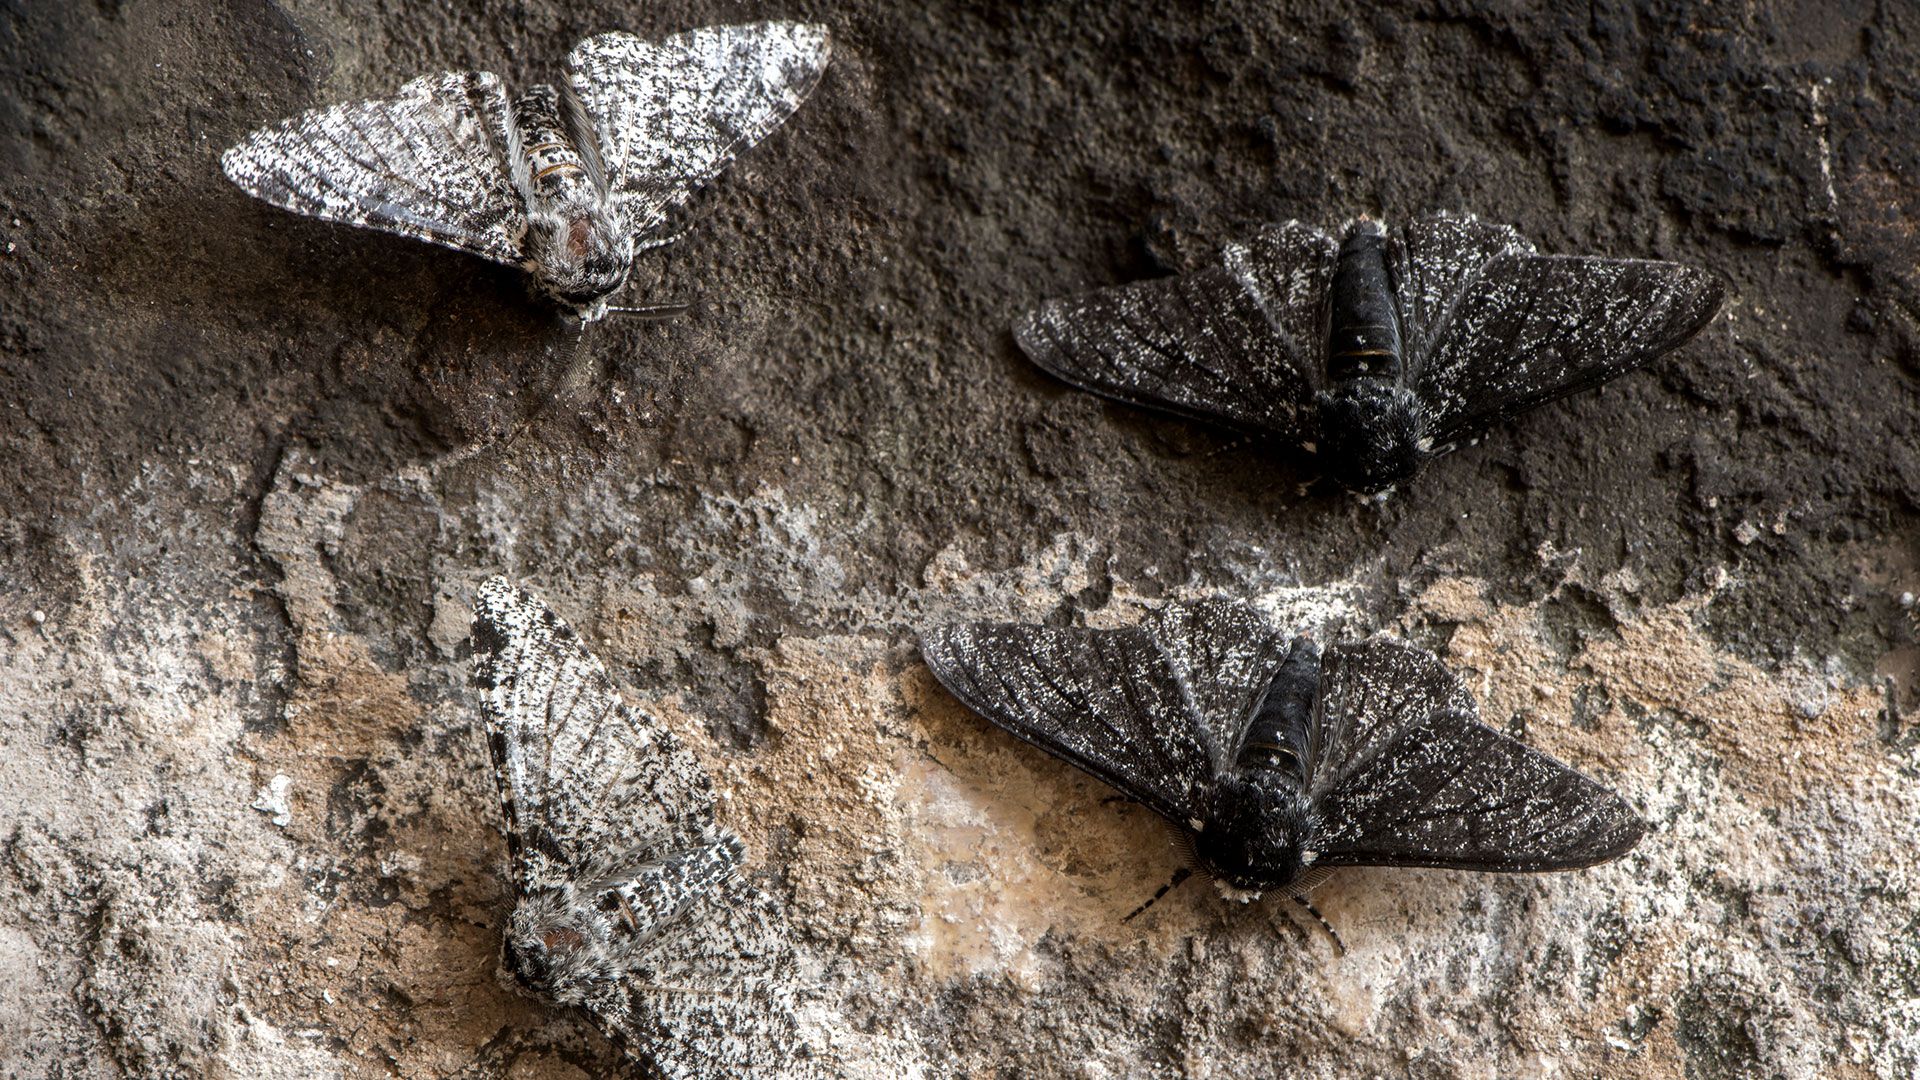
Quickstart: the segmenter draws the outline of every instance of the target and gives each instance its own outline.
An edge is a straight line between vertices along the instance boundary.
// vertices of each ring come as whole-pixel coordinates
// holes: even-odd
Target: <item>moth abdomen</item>
[[[1251,713],[1234,762],[1243,771],[1260,770],[1277,772],[1297,785],[1305,783],[1313,703],[1319,691],[1320,649],[1310,638],[1294,638],[1289,653]]]
[[[599,196],[590,175],[581,141],[592,133],[578,134],[566,118],[560,93],[551,84],[530,87],[515,100],[513,108],[514,125],[523,157],[529,199],[547,199],[555,202],[590,201]]]
[[[1402,355],[1402,340],[1386,258],[1384,229],[1378,222],[1362,221],[1354,227],[1341,245],[1329,291],[1329,324],[1326,357],[1326,376],[1335,384],[1358,378],[1394,380],[1400,375]]]
[[[515,178],[525,200],[529,222],[526,244],[528,265],[540,290],[562,305],[572,307],[588,320],[604,314],[607,298],[625,286],[635,251],[625,221],[606,197],[591,127],[571,116],[570,103],[550,84],[527,89],[513,104],[513,122],[521,160],[515,163]]]

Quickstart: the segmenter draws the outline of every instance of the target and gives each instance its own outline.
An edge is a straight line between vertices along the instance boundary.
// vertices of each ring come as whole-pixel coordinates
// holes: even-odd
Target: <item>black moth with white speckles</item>
[[[1619,796],[1560,762],[1480,723],[1471,693],[1430,652],[1384,637],[1326,646],[1281,633],[1251,606],[1220,600],[1166,605],[1140,626],[1113,631],[995,624],[952,625],[923,634],[922,653],[933,673],[960,701],[1011,733],[1092,774],[1154,810],[1184,832],[1198,866],[1244,899],[1271,889],[1300,895],[1336,867],[1375,865],[1514,871],[1572,870],[1616,858],[1638,843],[1645,825]]]
[[[1176,278],[1132,283],[1046,304],[1016,323],[1015,337],[1034,363],[1069,383],[1120,400],[1276,436],[1317,451],[1326,474],[1358,492],[1379,493],[1411,479],[1426,461],[1533,407],[1612,379],[1682,345],[1712,321],[1725,295],[1723,280],[1709,270],[1665,261],[1541,255],[1514,231],[1467,215],[1428,215],[1394,231],[1368,219],[1351,224],[1340,241],[1299,221],[1266,227],[1247,243],[1227,245],[1216,265]]]

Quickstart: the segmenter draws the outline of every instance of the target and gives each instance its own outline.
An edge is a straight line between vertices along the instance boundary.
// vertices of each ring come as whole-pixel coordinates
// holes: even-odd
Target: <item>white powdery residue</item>
[[[1272,588],[1246,598],[1253,605],[1275,619],[1278,625],[1323,637],[1356,617],[1354,600],[1362,590],[1357,582],[1348,580],[1331,582],[1320,586],[1291,586]]]
[[[276,773],[260,791],[250,808],[269,814],[272,824],[284,828],[291,823],[291,811],[288,797],[292,786],[292,779],[284,774]]]
[[[280,1029],[256,1016],[246,1015],[242,1023],[229,1029],[230,1037],[219,1051],[217,1075],[256,1078],[260,1080],[295,1080],[302,1077],[323,1080],[344,1075],[341,1063],[320,1045],[292,1043]]]
[[[476,485],[472,503],[464,512],[466,523],[476,531],[490,553],[495,566],[504,567],[518,565],[517,553],[524,547],[524,532],[533,517],[525,504],[529,493],[497,477],[489,476]]]
[[[961,540],[956,537],[930,558],[922,571],[921,589],[910,621],[925,626],[951,621],[1036,621],[1058,605],[1062,596],[1083,591],[1093,580],[1092,568],[1098,545],[1092,538],[1073,532],[1060,532],[1051,537],[1044,547],[1027,556],[1020,564],[1001,571],[980,571],[971,565]],[[1119,604],[1129,598],[1128,590],[1117,585],[1113,599]]]
[[[1839,203],[1833,179],[1831,146],[1828,132],[1829,125],[1823,106],[1823,92],[1832,79],[1822,79],[1809,84],[1809,95],[1818,151],[1820,171],[1829,210],[1837,223],[1840,213]]]
[[[791,503],[779,488],[764,488],[744,498],[727,495],[703,495],[700,513],[680,529],[676,537],[687,549],[709,548],[731,553],[705,575],[714,591],[723,595],[746,591],[751,583],[762,582],[772,585],[796,606],[836,607],[852,598],[843,596],[849,576],[836,540],[860,535],[873,524],[868,514],[853,522],[823,521],[821,510],[807,503]]]

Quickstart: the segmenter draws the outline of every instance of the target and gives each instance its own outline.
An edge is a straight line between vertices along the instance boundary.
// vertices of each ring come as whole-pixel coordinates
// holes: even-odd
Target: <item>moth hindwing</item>
[[[414,79],[392,97],[315,109],[254,132],[222,156],[223,171],[242,190],[284,209],[436,243],[528,269],[538,290],[587,319],[598,319],[626,282],[635,252],[675,239],[675,212],[727,164],[793,114],[817,83],[830,55],[829,34],[816,24],[771,22],[695,29],[654,43],[618,31],[587,38],[568,55],[565,87],[534,86],[510,102],[499,78],[488,72],[447,73]]]
[[[742,1075],[813,1075],[811,1051],[795,1017],[800,963],[778,906],[739,873],[741,841],[716,823],[710,778],[689,751],[651,717],[622,701],[606,669],[564,622],[533,597],[496,576],[478,589],[473,630],[476,685],[503,806],[516,901],[504,940],[502,967],[520,989],[554,1004],[582,1006],[610,1037],[660,1075],[675,1080],[705,1080]]]
[[[1187,834],[1200,868],[1241,893],[1303,888],[1330,867],[1374,865],[1521,871],[1574,869],[1618,857],[1639,841],[1644,824],[1619,796],[1568,766],[1478,722],[1472,695],[1430,652],[1384,636],[1326,646],[1280,633],[1252,607],[1219,599],[1166,606],[1138,626],[1116,630],[966,623],[923,634],[922,653],[935,677],[962,702],[1007,731],[1091,773],[1154,810]]]
[[[1541,255],[1513,230],[1464,215],[1432,215],[1392,230],[1368,219],[1349,224],[1339,240],[1298,221],[1267,227],[1245,242],[1228,245],[1214,264],[1180,277],[1133,283],[1047,303],[1017,322],[1014,336],[1034,363],[1065,381],[1112,398],[1279,437],[1316,451],[1326,473],[1356,491],[1378,493],[1410,480],[1422,465],[1504,419],[1630,371],[1685,343],[1709,323],[1725,298],[1724,281],[1711,271],[1674,262]]]

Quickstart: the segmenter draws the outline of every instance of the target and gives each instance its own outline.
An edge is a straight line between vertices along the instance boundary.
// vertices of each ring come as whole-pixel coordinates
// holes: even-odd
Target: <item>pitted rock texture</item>
[[[594,1076],[628,1067],[583,1018],[510,994],[494,976],[510,890],[464,640],[473,587],[497,571],[535,588],[713,772],[721,814],[821,965],[822,1024],[895,1075],[1118,1077],[1350,1076],[1910,1077],[1920,1065],[1920,603],[1919,13],[1899,3],[1505,5],[1460,2],[771,7],[527,2],[447,8],[375,0],[13,4],[0,37],[0,1006],[0,1076]],[[1349,954],[1282,902],[1240,906],[1190,884],[1123,925],[1181,859],[1154,816],[968,714],[918,664],[914,628],[960,618],[1124,626],[1161,601],[1223,592],[1340,632],[1391,631],[1434,650],[1466,679],[1488,721],[1620,790],[1652,828],[1627,858],[1578,874],[1508,877],[1411,870],[1345,870],[1315,893]],[[1041,298],[1193,267],[1264,221],[1407,217],[1444,209],[1511,224],[1546,250],[1682,259],[1728,275],[1729,309],[1692,344],[1646,370],[1509,422],[1382,504],[1344,496],[1277,450],[1070,391],[1020,357],[1007,327]],[[682,242],[636,260],[636,300],[695,300],[688,318],[574,329],[529,295],[516,270],[264,207],[221,178],[217,156],[250,129],[310,107],[390,93],[414,75],[482,67],[524,85],[588,33],[618,27],[646,37],[755,17],[826,22],[835,59],[807,106],[712,186]]]

